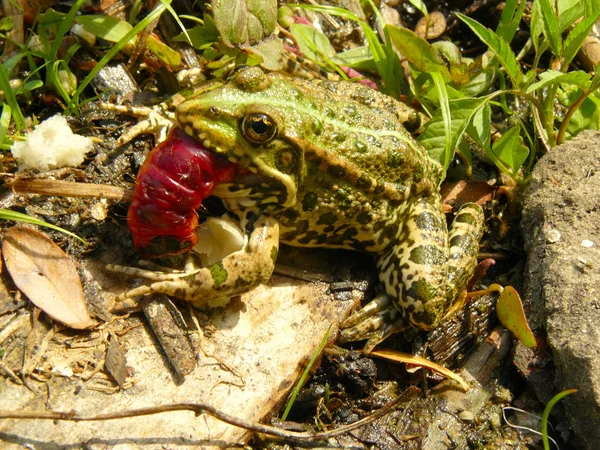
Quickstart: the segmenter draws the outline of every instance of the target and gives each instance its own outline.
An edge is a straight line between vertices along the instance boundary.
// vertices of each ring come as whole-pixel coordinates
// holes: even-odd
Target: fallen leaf
[[[67,255],[55,244],[43,234],[30,228],[21,226],[16,226],[9,229],[4,235],[2,246],[3,257],[7,268],[17,287],[38,307],[54,319],[63,323],[71,328],[84,329],[92,327],[94,323],[88,314],[80,280],[75,268]]]
[[[432,362],[424,358],[390,349],[383,348],[379,348],[370,352],[368,356],[373,356],[387,359],[392,361],[404,363],[418,366],[430,369],[439,373],[458,382],[464,391],[468,391],[470,386],[457,374],[446,368]]]
[[[444,206],[451,205],[455,207],[459,207],[465,203],[472,202],[482,205],[489,201],[493,198],[493,194],[497,188],[484,182],[467,182],[463,180],[455,183],[444,183],[441,188],[441,193]]]
[[[516,338],[529,348],[535,348],[537,344],[536,340],[528,324],[520,297],[516,290],[511,286],[506,286],[501,293],[496,305],[497,315],[500,322],[503,326],[513,333]]]

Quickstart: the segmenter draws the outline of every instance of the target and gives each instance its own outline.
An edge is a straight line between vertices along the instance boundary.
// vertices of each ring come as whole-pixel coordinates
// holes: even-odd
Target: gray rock
[[[600,449],[600,132],[586,131],[567,143],[555,148],[540,160],[533,173],[531,182],[525,193],[522,226],[526,249],[528,253],[524,301],[531,315],[532,327],[543,335],[545,329],[554,364],[553,372],[550,365],[530,369],[530,381],[551,379],[551,384],[538,383],[535,388],[542,401],[547,402],[549,396],[568,388],[577,388],[578,392],[563,400],[570,425],[576,436],[575,445],[592,450]],[[530,354],[531,358],[540,360],[540,351]],[[523,361],[524,347],[517,350]],[[546,372],[541,376],[537,372]]]

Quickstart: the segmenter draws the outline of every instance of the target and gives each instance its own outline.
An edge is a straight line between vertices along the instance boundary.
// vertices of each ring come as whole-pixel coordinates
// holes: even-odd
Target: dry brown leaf
[[[414,365],[430,369],[458,382],[464,391],[468,391],[470,386],[457,374],[447,369],[424,358],[418,356],[396,351],[392,349],[382,348],[377,348],[369,353],[369,355],[386,359],[393,361]]]
[[[83,329],[92,327],[94,323],[88,314],[80,280],[75,268],[67,255],[55,244],[43,234],[30,228],[21,226],[16,226],[9,229],[4,235],[2,250],[5,263],[8,270],[18,288],[37,306],[54,319],[63,323],[72,328]]]
[[[441,191],[444,207],[451,205],[455,207],[459,207],[465,203],[472,202],[483,205],[493,198],[493,193],[498,189],[484,182],[469,182],[462,180],[454,183],[450,182],[442,184]]]

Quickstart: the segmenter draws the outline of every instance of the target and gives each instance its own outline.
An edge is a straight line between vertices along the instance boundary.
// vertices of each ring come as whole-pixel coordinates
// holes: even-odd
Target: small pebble
[[[558,230],[554,229],[551,229],[546,232],[546,242],[551,243],[555,243],[561,240],[561,234]]]
[[[580,245],[583,247],[588,248],[590,248],[594,246],[594,243],[592,241],[588,240],[583,240]]]
[[[473,413],[469,411],[463,411],[459,413],[458,416],[462,421],[467,422],[473,422],[475,418]]]
[[[430,13],[428,17],[422,17],[416,25],[414,31],[418,36],[429,40],[437,38],[443,34],[446,29],[446,21],[445,16],[440,12],[437,11]]]
[[[107,210],[105,205],[101,202],[97,202],[92,206],[91,211],[91,215],[94,219],[98,221],[102,221],[106,219],[107,215]]]

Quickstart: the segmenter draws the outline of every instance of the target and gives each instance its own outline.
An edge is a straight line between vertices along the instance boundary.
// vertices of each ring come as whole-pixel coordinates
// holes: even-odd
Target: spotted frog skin
[[[218,185],[211,194],[221,198],[229,212],[238,217],[248,236],[245,248],[228,256],[220,263],[182,275],[146,271],[120,267],[120,271],[156,281],[125,293],[121,297],[131,297],[159,291],[198,304],[213,298],[231,297],[268,280],[274,268],[279,242],[295,246],[351,249],[374,254],[385,292],[346,321],[342,340],[355,340],[370,336],[380,339],[409,323],[425,330],[434,328],[463,291],[474,270],[484,220],[481,208],[475,204],[467,204],[459,211],[449,231],[442,208],[439,187],[444,174],[442,167],[408,134],[403,125],[411,114],[405,105],[365,86],[353,83],[294,79],[276,73],[267,74],[255,67],[240,70],[228,82],[212,85],[176,106],[175,117],[178,125],[207,148],[245,169],[230,182]]]

